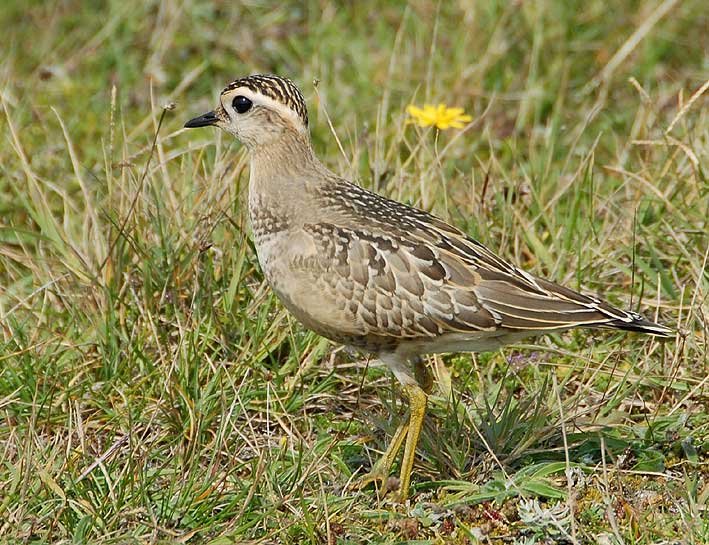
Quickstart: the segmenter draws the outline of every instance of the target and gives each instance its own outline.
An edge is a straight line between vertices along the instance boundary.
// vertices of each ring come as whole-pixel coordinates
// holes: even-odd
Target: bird
[[[429,213],[374,193],[332,172],[316,157],[311,144],[307,105],[301,90],[290,79],[274,75],[256,74],[234,79],[221,91],[217,108],[184,123],[184,128],[217,127],[234,136],[247,148],[249,155],[248,212],[257,257],[266,280],[287,310],[309,329],[326,338],[378,357],[394,374],[408,403],[408,415],[398,427],[382,457],[361,480],[362,486],[378,480],[385,483],[403,445],[397,501],[404,502],[409,498],[411,477],[417,444],[434,380],[422,357],[438,353],[491,351],[524,338],[581,327],[631,331],[669,338],[674,331],[631,311],[622,310],[594,296],[584,294],[532,274],[508,262],[459,229]]]

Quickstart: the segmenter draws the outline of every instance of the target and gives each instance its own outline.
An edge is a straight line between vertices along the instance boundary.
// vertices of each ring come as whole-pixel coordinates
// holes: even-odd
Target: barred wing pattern
[[[506,262],[459,230],[424,212],[384,198],[352,184],[341,188],[348,199],[337,199],[345,225],[323,222],[304,225],[304,229],[313,239],[319,255],[320,278],[339,297],[338,304],[354,316],[363,335],[394,337],[404,340],[435,337],[448,333],[511,331],[538,333],[579,326],[620,328],[664,335],[670,331],[634,313],[618,309],[600,300],[536,277]],[[364,212],[365,208],[368,220],[366,231],[356,219]],[[345,209],[341,203],[350,203]]]

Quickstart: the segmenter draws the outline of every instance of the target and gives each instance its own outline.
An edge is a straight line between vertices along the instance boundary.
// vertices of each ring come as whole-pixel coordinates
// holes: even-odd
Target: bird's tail
[[[500,317],[503,326],[510,329],[533,330],[561,330],[577,327],[616,329],[643,333],[661,337],[670,337],[675,334],[672,329],[649,320],[637,313],[620,309],[598,298],[580,293],[552,282],[534,276],[534,286],[524,289],[514,285],[491,280],[481,283],[476,288],[476,294],[484,306]]]
[[[647,319],[641,315],[633,312],[627,312],[627,316],[632,319],[628,320],[614,320],[601,325],[600,327],[617,329],[642,333],[667,338],[675,335],[675,331],[672,329]]]

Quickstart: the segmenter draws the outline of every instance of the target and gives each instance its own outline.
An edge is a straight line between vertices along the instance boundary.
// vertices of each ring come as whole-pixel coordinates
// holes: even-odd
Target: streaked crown
[[[291,80],[273,75],[251,75],[234,80],[221,91],[219,104],[214,110],[192,119],[185,123],[186,128],[216,126],[232,134],[251,150],[277,141],[285,135],[293,135],[309,144],[307,109],[303,95]]]
[[[228,94],[239,88],[246,88],[255,93],[257,93],[269,98],[285,106],[297,114],[304,126],[308,128],[308,115],[305,100],[301,92],[298,88],[290,79],[272,75],[255,74],[234,80],[227,85],[222,91],[222,95]]]

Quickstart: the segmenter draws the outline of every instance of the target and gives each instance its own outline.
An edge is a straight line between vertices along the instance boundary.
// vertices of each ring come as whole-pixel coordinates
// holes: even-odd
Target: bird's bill
[[[194,118],[186,122],[184,126],[186,128],[196,128],[216,125],[220,119],[217,116],[215,111],[211,111],[199,116]]]

